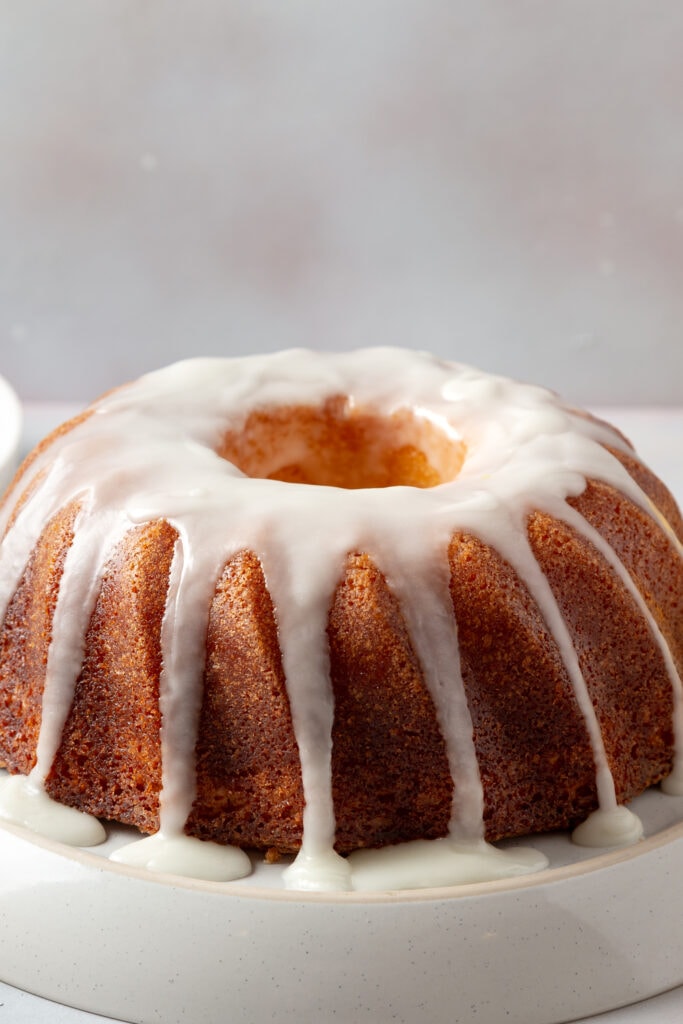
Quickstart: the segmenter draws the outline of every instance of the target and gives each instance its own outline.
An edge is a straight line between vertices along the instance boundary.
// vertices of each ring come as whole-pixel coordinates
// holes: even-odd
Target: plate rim
[[[176,875],[118,863],[90,848],[71,847],[9,821],[0,819],[0,832],[5,831],[56,856],[62,857],[87,869],[108,872],[171,888],[213,894],[218,898],[226,898],[295,903],[334,904],[359,904],[431,902],[456,900],[554,885],[585,875],[616,868],[620,865],[646,856],[683,839],[683,820],[663,828],[632,845],[605,850],[574,862],[511,878],[446,886],[368,891],[319,892],[253,885],[241,880],[234,882],[216,882]]]

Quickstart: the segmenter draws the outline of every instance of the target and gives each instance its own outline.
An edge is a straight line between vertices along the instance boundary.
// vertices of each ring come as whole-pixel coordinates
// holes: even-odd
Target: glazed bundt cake
[[[15,777],[4,780],[1,813],[39,829],[31,806],[72,808],[154,833],[155,854],[139,842],[140,858],[182,870],[159,852],[185,843],[204,850],[262,850],[269,859],[299,852],[288,876],[291,886],[353,888],[362,873],[365,849],[421,849],[487,851],[486,841],[578,826],[583,842],[608,845],[638,837],[638,822],[622,805],[659,780],[682,793],[683,524],[674,500],[618,432],[545,391],[401,349],[370,349],[339,355],[294,351],[263,357],[188,360],[113,391],[50,436],[27,458],[4,501],[0,574],[0,762]],[[238,853],[233,875],[248,870],[245,854]]]

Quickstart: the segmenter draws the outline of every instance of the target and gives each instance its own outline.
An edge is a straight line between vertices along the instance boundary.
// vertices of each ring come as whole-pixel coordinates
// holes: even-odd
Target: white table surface
[[[683,408],[670,409],[611,409],[598,411],[621,429],[632,441],[643,458],[665,481],[679,500],[683,503]],[[110,1019],[50,1002],[0,982],[0,1024],[92,1024]],[[581,1020],[580,1024],[672,1024],[683,1019],[683,986],[640,1003]],[[72,410],[66,405],[37,405],[27,407],[25,411],[24,447],[29,448],[55,423],[65,418]]]

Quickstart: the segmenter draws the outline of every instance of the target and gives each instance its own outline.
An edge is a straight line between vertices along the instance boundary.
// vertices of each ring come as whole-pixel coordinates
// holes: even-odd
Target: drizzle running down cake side
[[[284,874],[293,889],[362,889],[366,871],[380,864],[379,885],[419,885],[461,880],[468,857],[483,865],[475,877],[497,877],[543,866],[530,850],[511,860],[488,845],[497,839],[574,828],[576,841],[602,847],[636,840],[642,831],[625,803],[654,783],[683,793],[683,524],[674,500],[618,432],[543,390],[401,349],[381,348],[334,355],[295,350],[262,357],[186,360],[111,392],[45,440],[25,461],[0,510],[0,764],[12,773],[0,785],[0,815],[73,842],[96,843],[98,825],[84,815],[131,824],[151,835],[115,856],[205,877],[237,877],[250,869],[244,850],[297,855]],[[439,864],[424,875],[391,873],[397,858]],[[224,867],[201,866],[215,855]]]

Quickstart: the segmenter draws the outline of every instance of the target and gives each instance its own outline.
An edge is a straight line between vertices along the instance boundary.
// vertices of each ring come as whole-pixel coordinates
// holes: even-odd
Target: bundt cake
[[[376,851],[429,852],[454,863],[502,838],[577,827],[580,841],[607,845],[638,837],[638,821],[621,805],[662,779],[672,792],[682,792],[683,524],[674,500],[617,431],[543,390],[400,349],[380,348],[336,355],[299,351],[237,359],[196,359],[180,362],[111,392],[46,439],[25,461],[2,504],[0,566],[0,764],[10,771],[0,791],[0,814],[41,830],[47,812],[66,808],[131,825],[154,837],[131,845],[130,856],[180,872],[173,850],[230,851],[233,876],[249,870],[245,850],[261,850],[269,860],[299,851],[286,876],[292,888],[355,888]],[[539,857],[517,863],[493,873],[538,868]]]

